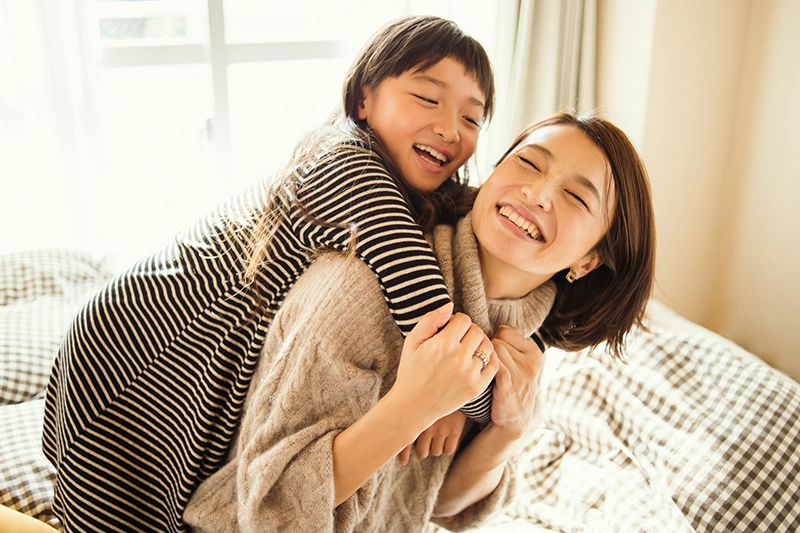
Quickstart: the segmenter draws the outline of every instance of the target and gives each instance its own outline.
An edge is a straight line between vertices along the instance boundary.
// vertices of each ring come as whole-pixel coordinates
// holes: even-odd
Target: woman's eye
[[[584,208],[588,209],[588,205],[586,203],[582,198],[582,197],[577,194],[573,193],[574,192],[567,191],[567,193],[580,203]]]
[[[526,165],[531,167],[537,171],[539,171],[538,167],[535,163],[528,159],[524,157],[520,156],[519,159]]]

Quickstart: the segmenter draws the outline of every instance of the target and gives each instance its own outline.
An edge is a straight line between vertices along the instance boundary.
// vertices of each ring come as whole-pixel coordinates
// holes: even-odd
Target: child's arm
[[[346,251],[352,243],[351,227],[356,226],[356,255],[368,265],[376,274],[393,318],[405,337],[424,314],[451,302],[436,259],[420,228],[413,218],[403,195],[376,153],[356,146],[341,145],[338,153],[330,158],[310,174],[298,192],[298,201],[317,222],[311,222],[304,216],[294,221],[296,234],[304,246],[313,249],[332,248]],[[479,397],[465,405],[461,410],[469,417],[485,425],[491,418],[491,386]]]
[[[298,192],[298,199],[311,216],[324,223],[303,222],[301,218],[295,223],[306,226],[296,229],[303,244],[313,249],[330,248],[345,250],[352,244],[350,227],[356,226],[356,253],[376,274],[393,317],[405,337],[424,313],[438,308],[450,301],[438,264],[420,228],[414,220],[403,196],[376,153],[353,146],[342,146],[341,153],[311,174]],[[341,227],[329,227],[330,223]]]
[[[410,444],[399,454],[399,460],[402,465],[407,465],[413,447],[419,458],[424,459],[430,455],[439,456],[443,454],[452,455],[457,449],[466,420],[466,416],[458,410],[446,416],[441,418],[419,435],[415,443]]]

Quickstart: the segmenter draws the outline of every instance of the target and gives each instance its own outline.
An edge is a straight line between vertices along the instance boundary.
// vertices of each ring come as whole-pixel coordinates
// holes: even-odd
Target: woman
[[[227,465],[199,486],[183,518],[197,531],[295,530],[300,531],[420,531],[431,518],[451,529],[470,528],[510,502],[515,486],[513,458],[534,423],[536,381],[542,354],[528,337],[544,323],[542,334],[549,343],[573,349],[608,340],[612,353],[620,354],[625,332],[640,321],[652,284],[654,265],[653,214],[646,172],[632,145],[618,129],[600,118],[560,115],[531,127],[520,135],[476,196],[473,210],[455,226],[438,226],[429,238],[455,305],[456,315],[449,306],[425,315],[404,343],[373,274],[360,262],[335,254],[322,255],[300,279],[285,300],[269,332],[245,406],[245,412]],[[434,421],[453,412],[495,378],[492,421],[484,427],[474,425],[455,456],[443,455],[401,464],[394,457]]]

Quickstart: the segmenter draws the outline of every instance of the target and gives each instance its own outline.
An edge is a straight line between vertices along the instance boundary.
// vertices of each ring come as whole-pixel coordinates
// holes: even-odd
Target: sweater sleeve
[[[337,153],[329,158],[309,175],[298,193],[298,200],[317,222],[304,221],[298,218],[294,223],[307,226],[296,230],[306,245],[313,249],[325,248],[346,249],[350,242],[352,228],[356,228],[356,253],[376,274],[393,317],[403,334],[407,335],[422,315],[450,301],[439,267],[427,242],[411,214],[403,196],[376,153],[354,145],[341,145]]]
[[[401,349],[402,340],[382,299],[373,275],[365,268],[324,268],[334,261],[340,266],[349,264],[340,258],[324,256],[312,265],[287,296],[270,329],[246,405],[234,459],[202,484],[193,496],[184,518],[197,531],[349,531],[363,520],[379,490],[381,475],[376,475],[334,511],[333,442],[336,436],[366,413],[381,397],[387,373],[392,373]]]

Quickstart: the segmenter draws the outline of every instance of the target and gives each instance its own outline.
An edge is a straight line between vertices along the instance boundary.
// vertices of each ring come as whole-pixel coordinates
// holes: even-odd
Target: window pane
[[[106,243],[110,252],[124,265],[165,245],[179,231],[183,230],[225,198],[220,194],[215,145],[209,142],[202,129],[212,112],[208,65],[170,65],[106,69],[100,70],[97,79],[97,130],[96,167],[83,186],[88,210],[86,216],[92,241]]]
[[[99,21],[100,38],[104,40],[123,40],[153,38],[171,38],[187,36],[187,22],[186,17],[152,17],[148,18],[125,18],[103,19]]]
[[[129,0],[125,1],[115,0],[98,0],[90,12],[96,21],[92,23],[97,29],[101,42],[107,45],[118,46],[127,42],[136,45],[203,43],[207,38],[207,2],[200,0],[153,0],[147,1]]]
[[[225,35],[228,43],[280,42],[341,40],[356,41],[360,45],[385,22],[404,15],[405,0],[387,0],[379,2],[372,0],[341,0],[334,2],[326,0],[270,1],[256,0],[224,0]]]
[[[346,58],[235,64],[228,67],[229,95],[233,165],[233,179],[240,182],[242,186],[277,170],[285,165],[294,146],[302,135],[323,123],[339,104],[341,86],[350,61]]]

